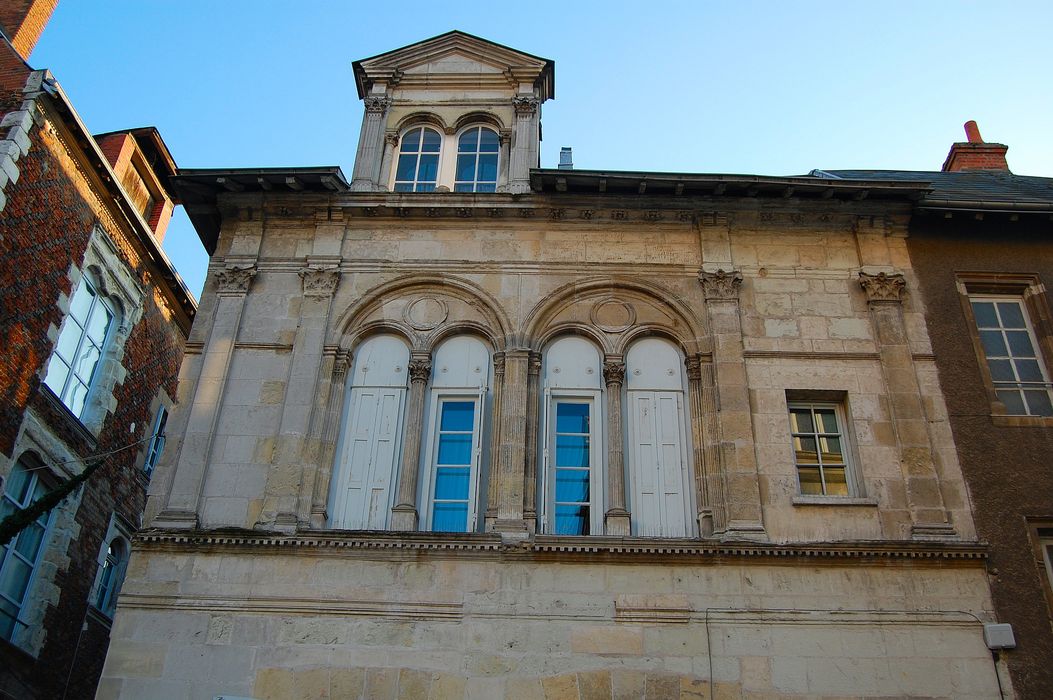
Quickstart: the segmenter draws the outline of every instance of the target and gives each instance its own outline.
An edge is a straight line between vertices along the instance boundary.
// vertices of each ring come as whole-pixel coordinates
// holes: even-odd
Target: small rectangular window
[[[594,404],[590,399],[557,397],[552,402],[549,447],[551,489],[549,496],[551,511],[551,533],[559,535],[588,535],[594,533],[594,522],[599,517],[596,487],[596,437],[593,412]]]
[[[17,643],[19,635],[27,626],[24,613],[30,598],[33,579],[46,542],[52,513],[48,511],[29,524],[0,549],[0,637]],[[47,488],[40,478],[44,466],[22,458],[15,464],[7,478],[0,500],[0,518],[25,509],[45,495]]]
[[[1007,415],[1026,416],[1053,416],[1053,401],[1051,401],[1049,376],[1041,356],[1039,344],[1022,298],[1018,296],[1000,295],[970,295],[969,300],[979,336],[980,343],[997,400],[1003,404]]]
[[[801,402],[792,402],[788,404],[792,440],[800,494],[805,495],[830,496],[854,496],[850,474],[848,454],[845,442],[845,423],[841,405],[833,403]]]
[[[166,440],[165,432],[168,416],[168,412],[163,405],[158,410],[153,425],[152,434],[149,442],[143,467],[143,471],[149,475],[156,466],[160,458],[164,448]]]
[[[439,404],[433,461],[434,486],[431,505],[431,531],[466,532],[474,529],[473,494],[477,461],[477,401],[473,399],[440,399]]]

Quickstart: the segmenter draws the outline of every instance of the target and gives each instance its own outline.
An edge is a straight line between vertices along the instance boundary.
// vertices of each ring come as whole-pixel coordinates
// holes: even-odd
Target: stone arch
[[[529,313],[523,327],[523,339],[536,351],[558,330],[586,333],[594,338],[602,338],[599,344],[607,352],[621,352],[627,345],[627,338],[638,337],[641,333],[660,334],[675,342],[688,357],[699,352],[707,335],[702,320],[680,296],[664,287],[640,280],[617,277],[595,277],[569,283],[557,289],[539,302]]]
[[[498,131],[498,133],[507,128],[502,122],[498,116],[489,112],[476,110],[465,114],[459,117],[454,124],[450,133],[456,133],[469,126],[478,125],[486,125],[491,127]]]
[[[423,125],[430,125],[440,130],[440,133],[449,133],[450,128],[442,117],[435,113],[424,111],[416,111],[401,118],[393,129],[400,135],[407,129]]]

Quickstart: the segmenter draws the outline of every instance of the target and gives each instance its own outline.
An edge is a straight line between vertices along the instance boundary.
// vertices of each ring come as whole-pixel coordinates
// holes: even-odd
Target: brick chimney
[[[1005,155],[1008,149],[1007,145],[1001,144],[984,142],[975,121],[970,120],[964,125],[968,141],[954,143],[942,167],[942,172],[954,172],[972,170],[988,170],[1009,172]]]
[[[40,37],[59,0],[1,0],[0,5],[0,28],[23,59],[27,60]]]

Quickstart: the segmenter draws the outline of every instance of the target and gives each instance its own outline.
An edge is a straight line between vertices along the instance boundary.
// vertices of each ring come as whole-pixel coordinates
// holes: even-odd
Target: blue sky
[[[556,61],[556,100],[544,104],[542,166],[555,167],[560,146],[573,146],[576,168],[791,175],[818,168],[939,169],[951,143],[964,139],[963,122],[976,119],[986,140],[1009,144],[1009,167],[1018,174],[1053,176],[1053,40],[1053,3],[929,2],[604,2],[447,3],[281,2],[266,0],[62,0],[29,62],[52,70],[92,132],[155,124],[182,167],[228,167],[340,165],[350,177],[362,111],[353,84],[351,62],[456,28]],[[179,210],[164,245],[192,291],[199,294],[207,261],[187,218]]]

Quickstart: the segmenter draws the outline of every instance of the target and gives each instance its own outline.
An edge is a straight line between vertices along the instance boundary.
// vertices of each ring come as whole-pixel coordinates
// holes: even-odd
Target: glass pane
[[[112,314],[102,303],[98,303],[92,313],[91,317],[87,325],[87,330],[90,337],[96,341],[96,344],[101,345],[106,337],[106,333],[112,319]]]
[[[459,468],[439,467],[436,472],[435,499],[440,500],[468,500],[470,468]]]
[[[479,164],[478,181],[495,182],[497,178],[497,162],[498,158],[497,154],[485,154],[479,156]]]
[[[413,183],[396,183],[394,191],[399,192],[410,192],[414,191]]]
[[[441,139],[440,135],[436,131],[429,129],[423,129],[423,135],[422,152],[434,153],[438,153],[440,149]]]
[[[836,496],[845,496],[849,495],[845,471],[844,467],[826,467],[824,471],[826,486],[826,494]]]
[[[94,293],[90,286],[86,281],[82,281],[70,302],[70,315],[78,320],[83,321],[87,318],[90,307],[94,297]]]
[[[433,181],[429,183],[420,183],[415,186],[414,191],[419,192],[432,192],[436,190],[436,185]]]
[[[810,409],[799,409],[795,408],[790,410],[791,422],[791,431],[795,433],[810,433],[815,432]]]
[[[420,150],[420,145],[421,129],[415,129],[408,132],[403,136],[400,147],[400,151],[403,153],[414,153]]]
[[[481,134],[479,150],[482,152],[498,152],[499,148],[499,138],[496,132],[484,128],[480,130]]]
[[[472,434],[442,434],[439,439],[437,465],[471,465]]]
[[[798,464],[818,464],[818,458],[816,442],[814,437],[793,437],[795,452],[795,459]]]
[[[60,395],[64,387],[69,371],[68,367],[59,356],[54,355],[50,361],[44,382],[54,391],[56,395]]]
[[[79,381],[73,379],[68,389],[68,394],[64,401],[71,412],[79,417],[81,415],[88,391],[86,385]]]
[[[831,433],[839,433],[835,412],[831,409],[817,409],[815,413],[820,432]]]
[[[475,178],[476,156],[462,154],[457,157],[456,180],[464,182],[473,182]]]
[[[561,433],[589,433],[589,404],[579,403],[558,403],[556,409],[556,432]]]
[[[474,413],[475,403],[470,401],[447,401],[442,404],[442,414],[440,424],[440,431],[472,431],[474,424]]]
[[[1035,357],[1034,349],[1027,331],[1011,330],[1013,331],[1006,331],[1006,335],[1008,340],[1011,355],[1015,357]]]
[[[1050,400],[1049,392],[1045,390],[1028,390],[1024,392],[1030,414],[1038,416],[1048,416],[1053,415],[1053,407]]]
[[[83,343],[78,355],[74,360],[73,367],[73,371],[82,381],[86,382],[90,381],[97,363],[100,357],[99,349],[92,342],[88,341]]]
[[[836,437],[820,437],[820,443],[823,463],[839,463],[843,461],[840,439]]]
[[[556,486],[555,501],[562,503],[588,503],[590,496],[589,470],[556,469]]]
[[[56,352],[63,358],[70,362],[74,358],[83,332],[81,327],[73,318],[68,318],[62,329],[56,348]]]
[[[555,535],[584,535],[589,534],[589,506],[585,505],[580,506],[575,505],[571,506],[555,506]]]
[[[1015,364],[1020,381],[1032,382],[1031,381],[1039,382],[1043,381],[1041,370],[1039,364],[1036,360],[1024,359],[1022,360],[1014,360],[1013,363]]]
[[[396,181],[412,181],[414,178],[417,160],[417,156],[413,155],[400,155],[396,173]]]
[[[556,439],[556,467],[589,467],[589,436],[572,436],[558,435]]]
[[[1019,303],[1013,302],[999,302],[997,305],[1002,327],[1007,328],[1026,328],[1022,311]]]
[[[993,303],[989,302],[977,302],[973,301],[971,306],[979,328],[989,328],[998,327],[998,322]]]
[[[990,357],[1005,357],[1007,352],[1001,331],[980,331],[981,340],[986,355]]]
[[[32,479],[31,473],[19,462],[12,469],[6,481],[5,488],[5,493],[18,503],[21,507],[27,505],[26,501]]]
[[[0,576],[0,591],[13,600],[19,603],[23,601],[32,571],[30,566],[17,557],[9,556],[4,564],[3,572]]]
[[[465,532],[467,528],[467,521],[468,505],[464,503],[436,503],[433,508],[432,525],[432,530],[440,532]]]
[[[0,637],[7,639],[12,638],[16,622],[15,622],[19,607],[4,599],[0,598]]]
[[[476,191],[475,185],[472,183],[456,183],[454,189],[455,192],[465,192],[470,193]]]
[[[473,153],[477,151],[479,129],[476,128],[465,131],[460,137],[458,143],[458,151],[464,153]]]
[[[1014,390],[999,390],[995,392],[999,400],[1004,404],[1008,415],[1026,415],[1027,413],[1024,407],[1024,403],[1020,391]]]
[[[34,522],[21,531],[16,539],[15,546],[15,550],[24,557],[31,562],[35,562],[37,554],[45,532],[45,528],[38,523]]]
[[[438,155],[420,155],[420,164],[418,169],[417,180],[423,182],[435,182],[437,178]]]
[[[476,186],[475,191],[482,193],[482,192],[491,193],[496,192],[496,183],[481,183]]]
[[[799,475],[800,493],[807,495],[822,495],[822,484],[818,466],[813,467],[805,467],[799,468]]]
[[[993,381],[1015,381],[1011,361],[998,359],[999,360],[988,360],[988,365]]]

